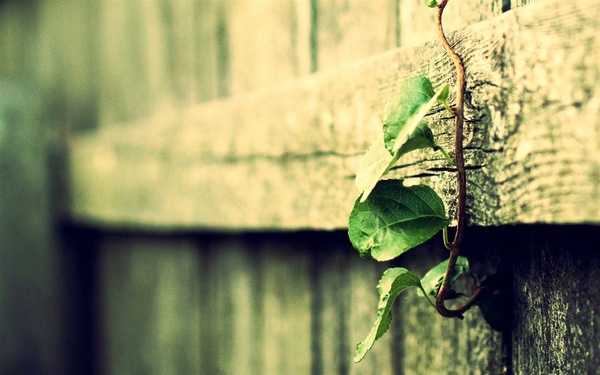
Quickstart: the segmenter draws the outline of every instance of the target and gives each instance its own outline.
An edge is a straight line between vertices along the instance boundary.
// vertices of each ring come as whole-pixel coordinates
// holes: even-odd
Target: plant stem
[[[448,309],[445,305],[446,294],[450,289],[450,284],[451,280],[458,257],[459,249],[455,247],[454,248],[451,243],[450,248],[450,254],[448,259],[448,263],[442,284],[440,288],[436,297],[436,308],[439,314],[443,316],[443,317],[463,319],[463,315],[464,311],[460,311],[455,309]]]
[[[457,225],[454,238],[451,242],[447,242],[447,238],[445,238],[445,245],[449,251],[449,255],[448,264],[441,287],[436,298],[436,307],[439,313],[445,317],[454,317],[462,319],[464,311],[470,307],[475,301],[479,294],[477,290],[473,295],[466,303],[456,308],[448,309],[445,305],[446,295],[450,288],[451,280],[459,253],[459,249],[463,234],[463,229],[465,224],[466,204],[466,184],[467,182],[463,151],[463,129],[465,78],[465,74],[463,62],[451,46],[446,37],[443,28],[442,21],[443,11],[449,0],[441,0],[437,7],[436,22],[441,43],[453,62],[456,70],[457,90],[456,106],[453,110],[455,118],[455,136],[454,143],[455,151],[454,160],[457,170],[458,195],[457,196]]]
[[[457,226],[453,242],[448,246],[457,247],[462,239],[463,228],[465,223],[466,199],[466,172],[463,151],[463,134],[465,75],[464,64],[458,55],[453,49],[449,43],[443,30],[442,19],[444,9],[449,0],[443,0],[438,4],[436,20],[439,38],[444,48],[454,63],[457,75],[456,80],[457,96],[455,108],[453,110],[455,118],[455,136],[454,143],[455,153],[454,160],[457,170],[458,193],[457,214]]]
[[[431,299],[425,290],[421,287],[420,289],[423,294],[429,303],[433,308],[436,308],[436,305]]]
[[[440,151],[443,155],[450,166],[454,166],[454,161],[446,151],[446,150],[439,146],[438,151]]]

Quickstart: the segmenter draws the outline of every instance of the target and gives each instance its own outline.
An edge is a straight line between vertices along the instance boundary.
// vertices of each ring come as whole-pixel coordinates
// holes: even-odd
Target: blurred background
[[[268,230],[227,233],[201,228],[171,233],[99,227],[72,222],[69,211],[68,150],[71,137],[111,126],[124,126],[164,111],[178,111],[201,102],[244,94],[316,72],[332,70],[398,47],[413,47],[433,38],[433,16],[418,0],[0,0],[0,374],[265,374],[402,373],[392,354],[403,355],[404,365],[417,369],[421,360],[388,341],[358,366],[351,363],[353,346],[370,330],[376,304],[375,284],[383,268],[356,258],[343,231],[276,232]],[[506,0],[460,1],[447,9],[447,29],[454,29],[497,15],[510,7]],[[434,245],[428,245],[434,258],[440,254]]]

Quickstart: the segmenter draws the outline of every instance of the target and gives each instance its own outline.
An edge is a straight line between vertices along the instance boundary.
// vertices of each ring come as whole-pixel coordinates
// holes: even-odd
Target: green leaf
[[[402,147],[392,156],[386,148],[384,144],[383,137],[379,137],[373,142],[364,156],[358,169],[355,181],[355,185],[360,193],[360,201],[364,203],[377,183],[389,170],[402,155],[414,150],[426,148],[431,148],[435,151],[443,149],[434,143],[433,134],[428,126],[422,122],[417,127]]]
[[[356,351],[354,361],[358,362],[362,360],[367,352],[371,349],[375,341],[381,337],[389,328],[392,318],[392,314],[391,309],[395,300],[402,292],[415,287],[422,289],[418,276],[404,268],[391,268],[385,271],[377,286],[380,297],[378,307],[377,318],[371,330],[365,339],[356,345]]]
[[[435,266],[426,273],[421,280],[421,284],[423,285],[423,289],[426,294],[430,296],[436,296],[441,285],[448,265],[448,260],[446,259]],[[470,272],[470,266],[467,258],[463,256],[459,256],[455,265],[453,275],[451,279],[451,284],[454,284],[459,277]]]
[[[439,91],[439,93],[437,97],[438,102],[442,103],[443,104],[447,102],[447,99],[449,95],[450,86],[447,84],[443,86],[442,87]]]
[[[449,221],[446,217],[444,204],[440,197],[428,186],[421,185],[405,187],[401,180],[383,180],[377,184],[366,201],[361,202],[358,198],[350,215],[348,235],[352,244],[363,257],[371,257],[379,261],[389,260],[426,241],[447,225]]]
[[[433,8],[437,6],[438,4],[436,0],[424,0],[425,3],[428,7]]]
[[[414,150],[426,148],[431,148],[435,151],[440,150],[452,165],[452,161],[442,148],[435,144],[432,133],[427,124],[420,122],[437,100],[445,103],[449,92],[449,86],[445,85],[436,93],[426,77],[414,77],[403,82],[401,89],[401,95],[393,106],[388,103],[384,111],[384,116],[386,120],[383,127],[384,132],[383,137],[378,137],[371,145],[362,160],[356,175],[355,184],[360,194],[360,201],[364,202],[378,182],[390,169],[402,155]],[[394,148],[398,142],[398,148]]]
[[[449,85],[445,85],[435,92],[430,81],[426,77],[418,76],[405,80],[400,87],[400,95],[394,104],[386,106],[385,113],[386,113],[383,127],[385,147],[394,155],[400,150],[417,128],[423,119],[437,101],[445,101],[449,92]]]
[[[397,154],[400,156],[414,150],[427,148],[431,148],[435,151],[440,147],[435,144],[433,137],[433,134],[430,128],[425,123],[421,122],[398,151]]]
[[[373,142],[364,156],[359,166],[355,180],[355,185],[361,194],[359,198],[361,202],[364,202],[376,185],[380,179],[391,167],[398,158],[393,157],[385,147],[382,136],[378,138]]]

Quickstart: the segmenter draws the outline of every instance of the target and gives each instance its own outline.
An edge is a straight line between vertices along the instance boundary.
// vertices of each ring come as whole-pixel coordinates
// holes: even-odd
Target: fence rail
[[[395,96],[400,81],[416,73],[433,77],[434,85],[453,80],[452,65],[438,44],[430,43],[415,49],[401,48],[358,63],[353,66],[300,78],[272,88],[170,112],[133,122],[103,127],[99,131],[75,138],[71,144],[70,180],[73,193],[71,211],[75,219],[103,226],[164,229],[223,228],[227,229],[296,228],[332,229],[343,228],[354,198],[353,178],[361,156],[380,129],[382,108]],[[600,55],[600,3],[585,1],[548,1],[521,8],[461,30],[450,36],[467,69],[466,158],[469,169],[469,215],[471,225],[495,225],[527,223],[593,223],[600,219],[600,205],[598,143],[600,106],[598,93],[600,60],[589,56]],[[442,191],[448,207],[452,207],[454,177],[437,154],[428,153],[402,159],[399,164],[408,165],[397,172],[398,177],[422,180]],[[442,145],[451,150],[451,123],[440,109],[429,117]],[[425,163],[414,163],[425,155]]]
[[[453,81],[452,68],[434,38],[432,17],[420,0],[228,1],[30,1],[0,0],[0,76],[25,80],[40,91],[36,99],[0,84],[0,288],[0,373],[70,374],[511,374],[597,374],[600,367],[600,291],[595,285],[600,267],[597,236],[600,212],[599,0],[452,0],[445,16],[452,40],[467,65],[467,147],[470,225],[462,248],[477,275],[502,274],[513,315],[511,328],[499,333],[485,323],[476,307],[461,321],[440,318],[414,293],[396,305],[391,329],[358,366],[352,363],[353,346],[367,334],[376,315],[376,284],[385,266],[401,265],[421,274],[448,254],[437,237],[390,265],[364,261],[351,249],[344,228],[355,194],[352,180],[360,157],[376,134],[384,104],[394,96],[400,81],[413,74],[428,74],[436,84]],[[452,208],[453,173],[428,153],[419,165],[407,158],[396,176],[422,180],[438,188]],[[443,146],[450,144],[451,126],[436,108],[429,117]]]

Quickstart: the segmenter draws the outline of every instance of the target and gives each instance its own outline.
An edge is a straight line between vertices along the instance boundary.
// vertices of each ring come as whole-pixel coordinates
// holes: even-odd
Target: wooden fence
[[[377,132],[384,103],[395,95],[400,81],[419,72],[431,76],[435,84],[453,80],[452,66],[435,39],[432,12],[418,0],[384,0],[78,1],[0,1],[0,301],[0,373],[181,374],[600,374],[600,291],[596,284],[600,262],[596,237],[600,220],[600,43],[600,1],[451,0],[445,18],[452,41],[467,67],[466,154],[469,171],[469,224],[464,247],[478,275],[500,273],[510,294],[506,307],[513,319],[502,333],[490,328],[475,308],[461,321],[440,318],[413,293],[397,305],[391,330],[358,365],[352,362],[353,346],[367,334],[376,315],[376,282],[387,265],[363,260],[352,250],[344,230],[354,198],[353,177],[361,156]],[[420,164],[409,158],[398,176],[425,182],[441,190],[448,207],[452,207],[453,174],[440,167],[440,161],[430,157]],[[422,273],[446,255],[437,237],[392,263]],[[449,118],[433,113],[433,130],[444,146],[451,143]]]

